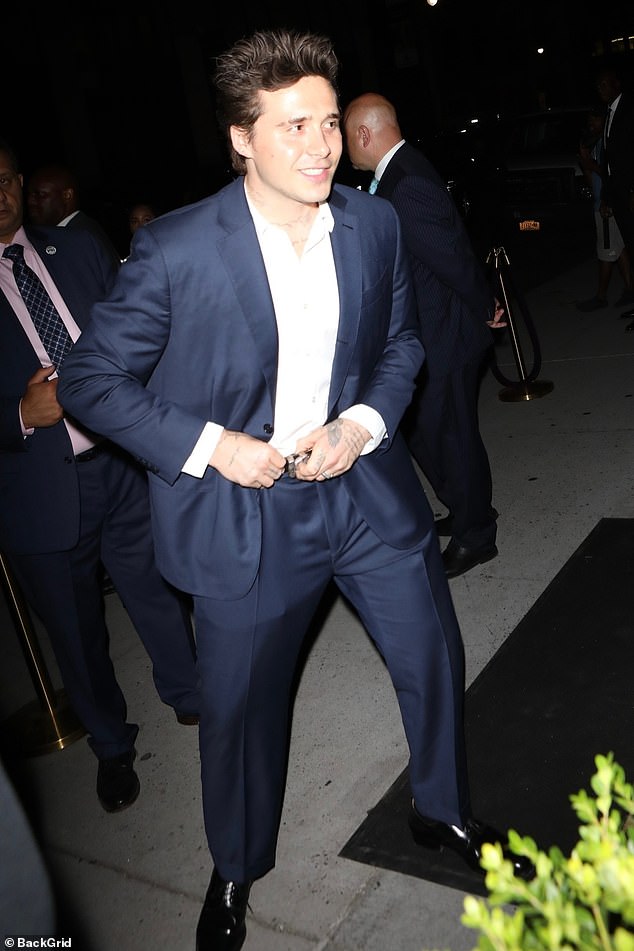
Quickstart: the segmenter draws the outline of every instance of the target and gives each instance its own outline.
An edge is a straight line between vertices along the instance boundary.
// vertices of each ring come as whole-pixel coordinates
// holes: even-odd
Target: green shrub
[[[486,871],[487,900],[467,895],[461,920],[465,926],[481,931],[477,947],[481,951],[596,951],[634,951],[634,789],[625,779],[624,771],[611,754],[595,756],[596,773],[590,780],[595,799],[582,790],[569,798],[580,822],[579,840],[568,858],[555,846],[547,853],[539,850],[531,837],[520,837],[513,829],[509,833],[509,846],[515,854],[527,856],[535,866],[537,875],[530,883],[515,878],[510,861],[504,859],[500,845],[484,845],[481,865]]]

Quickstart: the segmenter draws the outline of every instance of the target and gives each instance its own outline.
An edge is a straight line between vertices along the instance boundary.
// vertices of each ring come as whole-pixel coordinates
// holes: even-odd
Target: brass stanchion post
[[[0,552],[0,578],[38,699],[30,703],[6,719],[1,725],[3,746],[22,756],[34,756],[62,749],[86,734],[68,702],[64,690],[54,691],[34,628],[28,607],[5,556]]]

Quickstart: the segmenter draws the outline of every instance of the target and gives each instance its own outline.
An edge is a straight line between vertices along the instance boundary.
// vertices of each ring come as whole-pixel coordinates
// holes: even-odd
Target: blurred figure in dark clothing
[[[605,124],[604,139],[602,206],[612,210],[631,261],[634,253],[634,98],[630,92],[624,90],[621,77],[614,66],[607,66],[599,72],[597,79],[597,89],[600,99],[608,105]],[[630,309],[621,316],[634,319],[634,309]],[[634,330],[634,322],[626,326],[626,331]]]
[[[596,239],[596,249],[598,268],[598,280],[596,293],[592,298],[577,303],[577,309],[583,312],[590,312],[608,307],[607,293],[615,263],[618,267],[624,284],[623,291],[615,306],[622,306],[634,302],[629,255],[624,246],[623,239],[611,209],[600,201],[603,186],[602,163],[604,147],[603,141],[606,112],[605,104],[600,103],[590,109],[587,119],[587,126],[579,148],[579,163],[587,183],[592,189]]]
[[[27,186],[27,209],[30,222],[37,226],[55,226],[75,228],[82,228],[91,232],[102,244],[113,261],[120,263],[120,256],[105,230],[98,221],[81,210],[79,206],[79,191],[77,181],[71,170],[67,166],[54,164],[40,167],[31,174]]]

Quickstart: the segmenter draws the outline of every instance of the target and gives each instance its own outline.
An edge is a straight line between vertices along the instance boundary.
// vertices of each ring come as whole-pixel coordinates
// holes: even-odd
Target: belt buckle
[[[301,453],[296,453],[288,456],[286,459],[283,471],[289,478],[296,478],[296,466],[307,460],[310,457],[311,451]]]

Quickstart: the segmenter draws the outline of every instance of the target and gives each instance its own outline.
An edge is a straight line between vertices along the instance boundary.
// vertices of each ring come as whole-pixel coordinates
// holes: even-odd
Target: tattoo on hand
[[[343,420],[337,419],[328,424],[326,427],[329,445],[334,448],[343,440],[347,448],[357,456],[363,448],[365,441],[359,429],[354,425],[346,427]]]
[[[228,461],[228,466],[230,469],[236,459],[236,457],[239,453],[240,449],[239,441],[240,437],[240,433],[234,433],[230,434],[224,434],[222,438],[225,439],[232,438],[235,442],[235,446],[231,455]]]
[[[343,424],[341,420],[334,420],[326,426],[329,445],[333,447],[338,445],[342,438]]]

